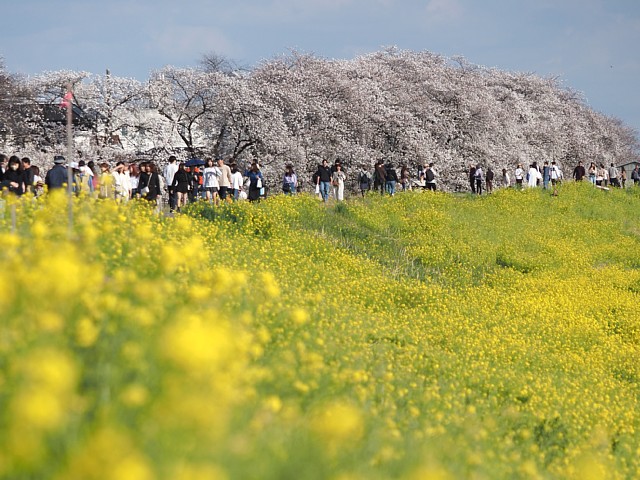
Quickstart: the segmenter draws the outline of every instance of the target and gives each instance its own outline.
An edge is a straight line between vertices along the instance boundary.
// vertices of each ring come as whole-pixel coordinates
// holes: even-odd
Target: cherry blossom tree
[[[150,151],[224,157],[243,166],[257,160],[271,183],[278,183],[286,163],[292,163],[303,180],[312,174],[320,160],[342,160],[348,171],[371,167],[376,160],[409,167],[413,173],[421,164],[435,162],[442,188],[453,190],[466,189],[469,163],[513,170],[516,164],[556,160],[567,172],[577,160],[620,163],[639,159],[638,133],[618,120],[590,109],[581,94],[563,85],[559,79],[543,77],[530,73],[503,71],[472,64],[462,57],[448,58],[428,51],[416,52],[392,48],[346,60],[330,60],[295,51],[263,62],[250,72],[237,70],[234,62],[211,53],[198,68],[166,67],[153,73],[146,84],[110,76],[90,76],[85,72],[51,72],[26,81],[35,103],[49,105],[59,104],[67,82],[74,84],[75,104],[92,119],[97,148],[107,155],[109,149],[139,152]],[[40,144],[59,141],[43,119],[38,130]],[[111,140],[118,135],[123,145],[113,145]]]
[[[33,118],[37,113],[33,107],[33,101],[30,90],[26,87],[22,78],[7,71],[2,58],[0,56],[0,141],[4,146],[8,144],[24,147],[29,142],[34,123]]]

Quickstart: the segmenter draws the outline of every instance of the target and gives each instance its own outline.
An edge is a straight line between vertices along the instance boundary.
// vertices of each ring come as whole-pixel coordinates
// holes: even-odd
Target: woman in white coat
[[[334,190],[334,194],[337,201],[344,201],[344,183],[346,179],[346,174],[342,171],[341,164],[337,163],[336,166],[336,171],[333,172],[332,179],[332,183]]]
[[[531,187],[536,187],[538,183],[538,180],[542,179],[542,176],[537,167],[537,165],[535,162],[529,167],[528,176],[528,187],[533,188]]]

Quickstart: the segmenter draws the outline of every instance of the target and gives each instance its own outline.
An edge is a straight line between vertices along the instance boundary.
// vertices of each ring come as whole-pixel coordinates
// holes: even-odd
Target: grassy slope
[[[504,191],[486,198],[465,198],[417,193],[386,200],[375,196],[324,210],[311,199],[277,199],[258,207],[267,226],[255,236],[239,238],[234,247],[261,260],[257,263],[274,272],[285,292],[285,303],[301,305],[312,312],[310,323],[301,328],[265,321],[273,339],[266,351],[265,364],[284,368],[263,385],[263,393],[290,397],[305,409],[328,398],[343,396],[365,410],[371,431],[358,453],[366,466],[371,451],[388,458],[373,457],[392,471],[406,473],[410,464],[434,457],[458,477],[481,472],[492,478],[537,470],[560,476],[581,468],[585,459],[598,458],[603,466],[633,472],[636,466],[638,371],[636,363],[638,343],[637,297],[638,275],[638,194],[634,192],[601,192],[584,185],[568,185],[557,198],[540,191]],[[283,441],[282,449],[291,452],[299,442],[266,430],[266,443],[273,445],[274,436]],[[311,387],[300,400],[300,391],[289,391],[297,379]],[[240,266],[253,269],[250,261]]]
[[[235,204],[215,211],[200,204],[178,220],[151,217],[140,207],[76,204],[76,239],[67,242],[64,205],[24,206],[18,215],[18,235],[0,234],[3,263],[12,275],[0,277],[3,290],[21,294],[4,296],[1,305],[7,318],[0,328],[0,424],[9,434],[0,440],[0,477],[100,478],[124,457],[139,479],[149,472],[164,478],[214,478],[223,470],[234,478],[333,478],[343,474],[358,478],[445,476],[488,478],[583,477],[600,471],[631,478],[638,472],[638,295],[640,291],[638,192],[600,192],[587,185],[566,185],[557,198],[540,191],[503,191],[481,198],[415,192],[390,198],[370,197],[326,208],[310,197],[275,197],[259,205]],[[47,422],[20,402],[33,386],[21,380],[31,374],[36,386],[75,398],[73,412]],[[77,369],[70,382],[45,382],[30,368],[36,360],[50,356]],[[31,438],[23,452],[11,438]],[[122,453],[134,450],[136,463]],[[98,455],[105,444],[113,454]]]

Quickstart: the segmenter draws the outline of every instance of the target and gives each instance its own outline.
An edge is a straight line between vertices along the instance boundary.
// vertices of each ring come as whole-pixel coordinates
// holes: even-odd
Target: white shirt
[[[91,168],[86,165],[85,165],[80,169],[83,175],[87,175],[91,177],[95,176],[94,175],[93,170],[92,172]]]
[[[173,185],[173,177],[176,173],[178,170],[178,162],[172,162],[174,163],[169,163],[164,167],[164,171],[162,173],[163,178],[164,176],[164,181],[167,182],[167,185]]]
[[[178,165],[177,162],[173,162],[166,165],[163,172],[163,175],[165,179],[167,185],[172,185],[174,176],[178,169]]]
[[[120,197],[129,198],[132,189],[130,176],[128,172],[119,173],[117,171],[113,173],[114,180],[115,178],[116,195]]]
[[[222,174],[219,168],[214,166],[215,167],[206,167],[203,172],[203,184],[204,188],[219,188],[219,179]]]
[[[242,188],[243,182],[243,177],[239,170],[234,173],[232,173],[231,180],[232,189],[236,190],[240,190]]]
[[[515,171],[515,176],[516,180],[522,180],[524,175],[524,172],[522,168],[518,167]]]

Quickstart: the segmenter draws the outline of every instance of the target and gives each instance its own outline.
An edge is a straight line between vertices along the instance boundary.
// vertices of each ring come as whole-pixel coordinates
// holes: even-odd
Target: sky
[[[515,72],[531,72],[541,76],[558,77],[566,88],[581,92],[588,104],[597,111],[620,119],[640,132],[640,0],[2,0],[3,27],[0,31],[0,54],[9,72],[33,75],[47,71],[72,70],[103,74],[108,68],[113,75],[147,80],[151,71],[170,65],[181,67],[196,66],[204,54],[217,53],[248,67],[295,50],[331,59],[350,59],[391,46],[414,51],[430,51],[447,57],[462,56],[470,63]]]

